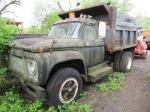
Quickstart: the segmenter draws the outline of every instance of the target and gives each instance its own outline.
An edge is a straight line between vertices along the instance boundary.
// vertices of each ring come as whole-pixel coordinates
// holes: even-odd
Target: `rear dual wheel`
[[[120,59],[123,52],[119,52],[115,55],[113,63],[113,67],[114,71],[119,72],[120,72]]]
[[[123,72],[129,72],[132,66],[133,57],[131,52],[127,51],[125,52],[121,55],[120,62],[120,71]]]
[[[129,72],[132,66],[133,56],[131,52],[127,51],[123,52],[118,53],[114,58],[114,62],[113,65],[114,71],[121,72]]]

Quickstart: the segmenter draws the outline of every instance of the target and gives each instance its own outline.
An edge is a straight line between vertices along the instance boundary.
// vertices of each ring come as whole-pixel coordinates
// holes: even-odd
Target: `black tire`
[[[113,70],[117,72],[120,72],[120,60],[122,53],[123,52],[119,52],[115,55],[113,63]]]
[[[148,58],[147,57],[147,51],[146,54],[140,56],[144,59]]]
[[[78,71],[72,68],[65,68],[61,69],[54,74],[48,83],[46,89],[46,93],[47,101],[50,106],[52,105],[55,106],[60,105],[64,103],[69,103],[73,101],[73,100],[77,100],[77,99],[79,96],[82,90],[82,78]],[[63,97],[67,97],[67,99],[65,102],[63,98]]]
[[[125,72],[123,73],[128,72],[129,72],[132,66],[133,57],[131,52],[127,51],[125,52],[121,55],[120,64],[120,72]]]

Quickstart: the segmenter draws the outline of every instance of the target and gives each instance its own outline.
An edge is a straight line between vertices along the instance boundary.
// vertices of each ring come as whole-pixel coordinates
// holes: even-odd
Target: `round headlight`
[[[28,61],[28,69],[31,74],[35,74],[35,71],[36,63],[31,61]]]

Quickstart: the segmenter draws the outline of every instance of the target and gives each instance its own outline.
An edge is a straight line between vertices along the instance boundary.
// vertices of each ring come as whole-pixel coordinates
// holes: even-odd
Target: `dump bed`
[[[68,13],[71,12],[75,12],[75,16],[78,17],[79,17],[82,12],[82,14],[91,15],[97,22],[102,21],[106,22],[107,25],[106,38],[104,39],[105,43],[105,50],[110,52],[115,51],[132,47],[135,47],[137,43],[137,32],[136,34],[137,27],[137,23],[136,19],[130,16],[118,13],[117,12],[117,8],[106,4],[99,4],[97,5],[85,8],[77,9],[79,10],[74,10],[66,12],[59,14],[59,16],[63,19],[68,18]]]

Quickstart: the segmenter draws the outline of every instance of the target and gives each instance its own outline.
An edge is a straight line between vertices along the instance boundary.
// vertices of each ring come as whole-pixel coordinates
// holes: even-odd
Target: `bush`
[[[11,35],[18,33],[16,32],[18,32],[18,28],[13,24],[6,25],[6,21],[9,21],[9,19],[0,17],[0,53],[2,56],[5,52],[6,54],[6,51],[8,47],[7,46],[9,41],[11,41],[13,39],[15,38]]]
[[[13,86],[13,87],[8,90],[8,91],[3,94],[5,95],[0,96],[0,111],[3,112],[44,112],[44,109],[42,107],[42,102],[41,102],[37,100],[34,103],[26,100],[22,99],[19,93],[18,94],[18,90],[17,88]]]
[[[6,72],[6,69],[4,65],[4,57],[6,54],[6,52],[8,48],[8,46],[7,46],[9,41],[10,41],[15,38],[11,35],[18,33],[16,32],[18,32],[18,28],[13,24],[6,25],[6,21],[10,21],[10,19],[6,18],[2,18],[0,15],[0,81],[4,80],[3,79],[2,75]]]

